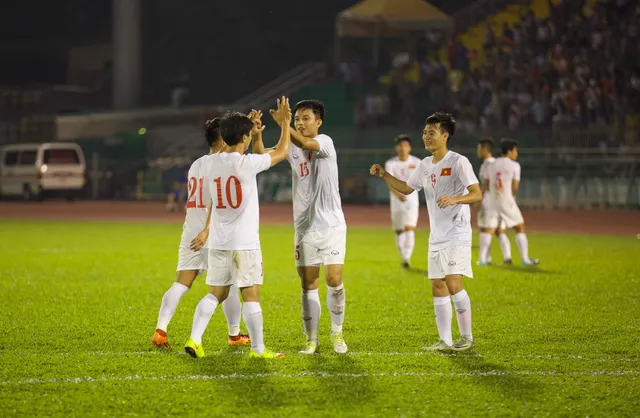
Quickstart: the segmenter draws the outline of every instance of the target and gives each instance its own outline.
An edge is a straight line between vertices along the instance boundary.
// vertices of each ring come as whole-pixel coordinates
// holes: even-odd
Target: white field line
[[[88,377],[90,376],[71,378],[45,379],[33,378],[28,379],[0,381],[0,386],[35,384],[74,384],[98,382],[145,381],[196,381],[271,378],[284,378],[289,379],[312,378],[367,378],[390,377],[498,377],[521,376],[539,376],[543,377],[564,376],[617,376],[640,375],[640,370],[589,371],[579,372],[541,371],[516,371],[508,372],[496,370],[482,372],[478,371],[466,372],[400,372],[378,373],[338,373],[316,372],[304,372],[289,374],[276,372],[268,373],[246,374],[212,375],[170,376],[143,376],[137,375],[120,377],[116,376]]]
[[[15,352],[0,352],[0,358],[7,356],[71,356],[75,355],[82,356],[128,356],[165,355],[185,355],[186,353],[182,351],[174,351],[153,350],[149,351],[112,352],[108,351],[72,352],[65,353],[63,352],[49,353]],[[348,356],[375,357],[469,357],[487,358],[487,356],[477,353],[457,353],[445,354],[436,352],[422,351],[416,352],[349,352]],[[557,356],[547,355],[532,355],[515,355],[505,357],[507,358],[535,359],[561,361],[570,360],[589,362],[621,362],[636,363],[640,362],[640,357],[635,358],[623,357],[586,357],[578,355]],[[218,355],[242,355],[247,353],[244,351],[214,351],[212,352],[207,352],[207,356]]]

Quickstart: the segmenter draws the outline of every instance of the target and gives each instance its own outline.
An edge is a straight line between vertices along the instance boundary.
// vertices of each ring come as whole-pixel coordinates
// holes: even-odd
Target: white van
[[[85,159],[81,148],[75,143],[38,143],[34,144],[17,144],[0,147],[0,196],[22,196],[24,200],[41,200],[48,196],[61,196],[70,200],[79,195],[86,183],[86,168]]]

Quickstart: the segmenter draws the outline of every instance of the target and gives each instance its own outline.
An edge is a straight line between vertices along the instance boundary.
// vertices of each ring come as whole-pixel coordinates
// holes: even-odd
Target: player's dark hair
[[[205,122],[205,137],[209,147],[213,147],[211,146],[221,139],[220,128],[220,118],[214,118]]]
[[[492,138],[486,137],[485,138],[481,138],[478,144],[485,148],[490,152],[492,152],[494,146],[494,142]]]
[[[432,125],[439,124],[442,133],[446,132],[449,134],[449,138],[447,139],[447,143],[450,142],[451,137],[454,135],[456,127],[456,122],[454,118],[451,114],[443,112],[437,112],[427,117],[426,122],[427,125]]]
[[[228,112],[220,121],[220,133],[223,140],[228,146],[233,146],[242,142],[244,136],[249,135],[253,127],[253,123],[251,119],[244,114],[237,112]]]
[[[302,100],[296,104],[294,111],[294,115],[299,110],[309,109],[313,112],[316,118],[324,121],[325,115],[325,107],[322,101],[316,100]]]
[[[411,144],[412,146],[411,139],[407,134],[401,134],[396,137],[394,141],[395,143],[395,145],[397,145],[403,142],[407,142],[410,146]]]
[[[501,140],[500,148],[501,148],[502,155],[505,155],[510,151],[515,148],[518,147],[518,143],[516,140],[512,139],[506,139],[506,138]]]

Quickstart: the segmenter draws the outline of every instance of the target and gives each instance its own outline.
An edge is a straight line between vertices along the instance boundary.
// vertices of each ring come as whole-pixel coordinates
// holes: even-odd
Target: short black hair
[[[408,134],[401,134],[397,136],[394,141],[395,143],[395,145],[397,145],[403,142],[407,142],[410,146],[411,144],[412,146],[411,139]]]
[[[442,133],[446,132],[450,135],[446,142],[449,142],[449,139],[454,135],[456,127],[456,122],[454,118],[451,114],[444,112],[437,112],[427,117],[425,124],[430,125],[440,124],[440,129]]]
[[[505,155],[510,151],[515,148],[519,146],[517,141],[513,139],[508,139],[506,138],[501,140],[501,144],[500,144],[502,155]]]
[[[220,118],[216,117],[216,118],[205,121],[205,137],[209,146],[212,147],[214,143],[221,139],[220,128]]]
[[[482,137],[478,143],[478,144],[486,148],[487,150],[492,151],[494,146],[494,143],[493,139],[488,137],[484,137],[483,139]]]
[[[302,100],[296,104],[294,111],[294,115],[299,110],[309,109],[313,112],[316,118],[324,121],[325,115],[325,108],[324,103],[318,100]]]
[[[254,125],[252,120],[245,114],[237,112],[229,112],[220,120],[220,131],[223,141],[229,146],[233,146],[242,142],[244,136],[249,135]]]

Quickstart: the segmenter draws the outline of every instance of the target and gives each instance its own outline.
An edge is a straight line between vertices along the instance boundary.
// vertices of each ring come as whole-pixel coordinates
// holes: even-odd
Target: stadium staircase
[[[245,111],[252,109],[265,109],[273,106],[277,98],[283,95],[289,97],[294,93],[306,87],[323,80],[326,78],[327,68],[326,63],[320,62],[312,62],[303,64],[282,75],[258,89],[243,97],[236,101],[230,108]]]

